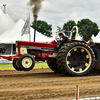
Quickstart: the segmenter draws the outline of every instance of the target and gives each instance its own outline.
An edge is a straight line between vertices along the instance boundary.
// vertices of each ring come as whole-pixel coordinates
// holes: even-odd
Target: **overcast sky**
[[[100,0],[44,0],[42,3],[42,7],[40,11],[38,16],[38,20],[42,20],[46,21],[50,24],[52,24],[53,32],[55,32],[57,27],[58,26],[62,27],[64,23],[68,21],[69,20],[75,20],[77,23],[77,21],[82,19],[84,18],[88,18],[94,22],[96,22],[100,28]],[[2,3],[3,4],[7,4],[7,9],[6,11],[13,20],[16,21],[21,18],[25,21],[28,16],[29,11],[27,5],[28,0],[0,0],[0,8],[3,9]],[[34,20],[32,16],[32,12],[31,15],[31,23]]]

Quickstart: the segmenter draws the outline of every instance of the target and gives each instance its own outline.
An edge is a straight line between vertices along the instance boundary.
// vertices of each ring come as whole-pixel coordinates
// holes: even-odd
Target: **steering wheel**
[[[59,38],[55,38],[55,41],[57,45],[60,45],[61,39]]]

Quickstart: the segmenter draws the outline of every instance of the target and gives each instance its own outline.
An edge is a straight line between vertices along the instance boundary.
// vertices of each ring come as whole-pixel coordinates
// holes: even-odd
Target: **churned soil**
[[[52,70],[48,69],[33,69],[33,70],[26,72],[23,71],[9,70],[0,71],[0,100],[38,100],[68,100],[75,99],[75,89],[76,85],[78,85],[80,89],[80,98],[89,97],[95,97],[99,96],[100,98],[100,71],[94,71],[89,74],[89,75],[81,77],[78,77],[66,76],[63,74],[58,73],[54,73]]]

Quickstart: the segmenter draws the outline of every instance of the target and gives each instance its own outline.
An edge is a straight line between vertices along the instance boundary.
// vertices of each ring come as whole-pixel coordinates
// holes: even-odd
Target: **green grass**
[[[13,70],[14,69],[12,64],[0,64],[0,70]],[[46,62],[37,62],[36,61],[34,69],[35,68],[49,68]]]

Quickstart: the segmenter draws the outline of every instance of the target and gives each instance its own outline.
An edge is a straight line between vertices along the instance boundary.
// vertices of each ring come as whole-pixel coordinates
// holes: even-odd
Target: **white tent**
[[[93,35],[92,36],[93,41],[97,43],[100,43],[100,31],[96,37]]]
[[[35,40],[37,42],[50,42],[54,40],[52,37],[48,37],[36,31],[36,35]],[[34,37],[34,29],[32,28],[30,28],[31,37],[31,41],[33,41]]]
[[[10,18],[8,14],[4,14],[0,8],[0,34],[1,34],[7,30],[13,25],[16,23]]]
[[[24,24],[24,21],[21,19],[17,22],[10,28],[5,32],[0,35],[0,43],[12,44],[15,43],[16,40],[21,40],[21,30]],[[25,38],[24,36],[24,40],[28,40],[28,39],[27,35]]]
[[[29,35],[23,35],[21,38],[21,33],[22,35],[21,31],[25,22],[21,19],[17,22],[10,28],[5,32],[0,35],[0,43],[10,44],[14,44],[16,41],[17,40],[29,41]],[[53,40],[55,39],[47,37],[40,33],[36,32],[36,42],[49,42]],[[30,28],[31,37],[31,41],[33,41],[34,35],[34,29],[32,28]]]

